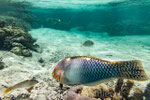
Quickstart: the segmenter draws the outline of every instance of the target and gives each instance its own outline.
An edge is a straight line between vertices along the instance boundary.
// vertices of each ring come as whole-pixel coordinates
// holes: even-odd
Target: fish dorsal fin
[[[103,62],[104,62],[110,63],[110,61],[100,59],[95,57],[87,56],[75,56],[73,57],[67,57],[66,60],[67,58],[74,59],[83,58],[87,58],[97,60]]]

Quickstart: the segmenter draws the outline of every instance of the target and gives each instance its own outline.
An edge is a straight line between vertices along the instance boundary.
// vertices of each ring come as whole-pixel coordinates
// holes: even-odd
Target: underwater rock
[[[150,100],[150,82],[149,85],[148,83],[144,92],[145,100]]]
[[[98,98],[102,99],[110,97],[110,95],[112,95],[114,93],[112,89],[110,88],[108,88],[108,86],[104,84],[98,84],[100,85],[92,86],[84,86],[81,93],[81,96],[86,96],[92,98]]]
[[[43,58],[41,58],[37,61],[42,64],[41,65],[43,68],[45,66],[45,62]]]
[[[0,70],[6,67],[4,61],[3,63],[1,56],[0,58]]]
[[[88,40],[84,42],[83,45],[84,46],[90,46],[94,45],[94,42],[90,40]]]
[[[138,88],[135,88],[133,96],[129,97],[130,100],[144,100],[144,95],[143,91]]]
[[[15,25],[16,27],[20,27],[21,28],[25,31],[29,31],[31,29],[31,25],[23,20],[18,18],[7,16],[0,16],[0,20],[4,21],[5,22],[5,26],[12,25],[16,24]]]
[[[123,84],[123,79],[118,79],[115,86],[115,92],[119,93],[121,90],[121,88]]]
[[[18,47],[13,47],[10,51],[15,54],[18,55],[22,55],[22,49]]]
[[[44,62],[43,58],[41,58],[37,61],[40,63],[44,63]]]
[[[5,31],[1,30],[0,31],[0,47],[2,47],[5,35]]]
[[[32,56],[32,53],[29,51],[31,50],[25,49],[23,50],[22,51],[22,55],[26,57],[28,57]]]
[[[79,95],[81,92],[83,88],[83,86],[74,86],[76,87],[72,87],[67,93],[64,97],[64,100],[98,100],[94,98],[90,98],[86,96],[81,96]]]
[[[88,98],[84,100],[143,100],[144,96],[148,99],[145,100],[149,100],[150,95],[149,92],[150,91],[149,88],[146,89],[144,93],[143,92],[143,91],[138,88],[134,89],[134,93],[133,95],[129,97],[130,93],[130,91],[132,88],[134,84],[134,81],[132,80],[128,80],[125,82],[123,82],[123,79],[118,79],[116,83],[116,85],[117,85],[119,86],[115,86],[114,89],[109,87],[112,87],[110,86],[108,87],[107,85],[103,84],[104,83],[94,86],[81,86],[79,85],[71,88],[68,92],[64,97],[65,99],[63,100],[79,100],[76,98],[81,97],[88,97]],[[149,83],[147,87],[149,87],[150,86]]]
[[[32,56],[32,54],[30,50],[37,51],[38,51],[39,46],[36,43],[35,45],[36,40],[33,38],[32,37],[28,32],[26,32],[22,29],[18,27],[12,26],[14,27],[10,26],[6,26],[6,27],[0,29],[0,49],[8,50],[14,53],[14,54],[27,57]]]
[[[13,47],[11,50],[11,52],[17,55],[28,57],[32,56],[32,52],[31,54],[30,50],[26,49],[22,49],[21,47]]]
[[[119,95],[121,94],[115,93],[114,94],[111,98],[110,100],[125,100],[121,98],[123,97]]]
[[[25,48],[21,43],[13,42],[12,45],[14,47],[18,47],[22,49],[26,49]]]
[[[127,99],[132,88],[134,84],[134,81],[132,80],[126,80],[128,81],[124,83],[121,89],[120,95],[124,98]]]
[[[1,20],[0,21],[0,28],[3,28],[5,25],[5,21]]]

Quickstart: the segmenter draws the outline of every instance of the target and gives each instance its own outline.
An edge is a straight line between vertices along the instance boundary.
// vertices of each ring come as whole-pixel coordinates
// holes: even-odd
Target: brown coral
[[[118,79],[116,84],[115,87],[115,92],[119,93],[121,90],[122,84],[123,86],[123,79]]]
[[[81,96],[86,96],[92,98],[106,98],[110,96],[110,91],[108,87],[106,86],[108,85],[106,85],[102,83],[103,84],[101,84],[94,86],[84,86],[82,91]]]
[[[134,84],[134,81],[132,80],[128,80],[128,81],[124,83],[121,89],[120,95],[124,98],[127,99],[132,88]]]
[[[147,86],[144,92],[145,100],[150,100],[150,83],[148,84],[147,85]]]
[[[36,41],[37,40],[33,39],[31,35],[27,32],[26,32],[22,29],[18,27],[13,26],[9,25],[11,26],[5,26],[7,27],[0,28],[0,47],[1,47],[0,49],[8,50],[12,52],[17,55],[25,56],[27,57],[32,56],[32,54],[30,50],[32,50],[36,51],[36,50],[38,46],[34,44]]]
[[[118,79],[116,83],[116,85],[114,89],[110,88],[106,85],[105,84],[101,84],[94,86],[76,86],[70,89],[66,95],[64,96],[64,100],[143,100],[145,95],[145,99],[148,100],[150,100],[150,84],[148,84],[146,88],[144,94],[143,91],[138,88],[136,88],[135,87],[134,92],[132,96],[128,96],[130,95],[130,92],[134,84],[134,81],[132,80],[127,80],[127,81],[123,83],[123,79]]]

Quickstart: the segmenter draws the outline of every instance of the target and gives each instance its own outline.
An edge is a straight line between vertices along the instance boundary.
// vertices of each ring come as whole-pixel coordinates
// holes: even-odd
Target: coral
[[[3,14],[6,16],[11,16],[15,18],[20,19],[24,21],[29,24],[31,24],[29,25],[33,28],[37,28],[41,27],[41,24],[38,18],[30,12],[28,11],[19,11],[19,13],[12,11],[7,11],[7,12]]]
[[[84,46],[90,46],[94,45],[94,42],[90,40],[88,40],[84,42],[83,45]]]
[[[25,30],[25,31],[29,31],[31,29],[31,25],[23,20],[18,18],[7,16],[0,16],[0,21],[1,19],[0,23],[0,27],[2,25],[4,28],[4,25],[1,24],[4,22],[6,26],[13,24],[14,26],[19,27]]]
[[[22,29],[18,27],[14,26],[10,25],[12,26],[8,26],[1,28],[0,29],[0,43],[1,49],[9,50],[10,51],[17,55],[25,56],[27,57],[32,56],[32,52],[31,54],[30,50],[37,51],[38,46],[36,45],[38,44],[33,44],[37,41],[34,39],[33,39],[31,35],[27,32],[26,32]]]
[[[5,25],[5,21],[1,20],[3,21],[0,21],[0,28],[3,28]]]
[[[128,80],[128,81],[124,83],[121,89],[120,95],[124,98],[127,99],[129,95],[130,91],[132,88],[134,84],[134,81],[132,80]]]
[[[150,100],[150,83],[148,84],[147,85],[147,86],[144,92],[145,100]]]
[[[129,97],[130,100],[144,100],[144,95],[143,91],[138,88],[135,88],[133,96]]]
[[[150,84],[147,85],[147,89],[146,87],[144,94],[143,91],[138,88],[136,88],[135,87],[134,92],[132,96],[128,96],[131,95],[130,92],[134,84],[134,81],[132,80],[128,80],[125,82],[123,82],[123,79],[118,79],[116,83],[116,86],[113,88],[111,88],[104,84],[103,83],[95,86],[78,86],[80,85],[71,88],[64,97],[64,100],[82,100],[81,98],[84,98],[83,100],[144,100],[143,99],[145,95],[146,100],[149,100],[150,94],[149,94],[150,92],[150,88],[149,90]],[[80,99],[77,99],[79,98],[80,98]]]
[[[86,96],[92,98],[102,98],[100,99],[105,98],[106,98],[110,96],[111,95],[110,90],[107,86],[108,85],[102,84],[98,84],[100,85],[92,86],[84,86],[82,91],[81,96]]]
[[[119,93],[121,90],[122,84],[123,86],[123,79],[118,79],[116,84],[115,87],[115,92]]]
[[[64,100],[97,100],[94,98],[90,98],[86,96],[83,96],[77,95],[82,91],[83,87],[84,86],[77,86],[72,88],[71,88],[64,97]]]

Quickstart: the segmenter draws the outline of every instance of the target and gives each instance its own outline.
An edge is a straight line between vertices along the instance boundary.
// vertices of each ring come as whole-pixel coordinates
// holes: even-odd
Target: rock
[[[112,90],[108,88],[105,84],[101,83],[103,84],[101,84],[94,86],[84,86],[81,93],[81,96],[86,96],[92,98],[98,98],[103,99],[109,97],[110,97],[111,94],[110,91],[112,92]]]
[[[3,28],[5,25],[5,21],[1,20],[0,23],[0,28]]]
[[[0,70],[6,67],[4,61],[3,63],[2,58],[0,58]]]
[[[22,51],[21,48],[17,47],[15,47],[11,49],[11,52],[17,55],[22,55]]]
[[[43,58],[41,58],[37,61],[40,63],[44,63],[44,62]]]
[[[25,49],[25,47],[20,43],[13,42],[12,45],[14,47],[18,47],[22,49]]]
[[[90,46],[94,45],[94,42],[90,40],[88,40],[84,42],[83,45],[84,46]]]
[[[5,31],[4,31],[0,29],[0,49],[2,47],[4,39],[5,39]]]
[[[0,19],[5,22],[6,27],[7,26],[13,24],[13,26],[15,22],[15,26],[18,27],[22,28],[23,30],[28,31],[31,29],[31,25],[23,20],[18,18],[7,16],[0,16]],[[5,26],[3,25],[2,25],[3,27]]]
[[[146,89],[144,91],[145,100],[150,100],[150,82],[148,85],[147,83]]]
[[[122,84],[123,86],[123,79],[118,79],[116,84],[115,87],[115,92],[119,93],[121,90]]]
[[[2,49],[10,51],[15,54],[18,55],[27,57],[32,56],[32,52],[31,54],[30,50],[33,50],[37,52],[39,50],[36,50],[40,47],[36,44],[35,45],[36,40],[33,38],[32,37],[28,32],[26,32],[20,28],[18,27],[12,26],[14,27],[10,26],[6,26],[6,27],[0,29],[0,47],[1,47],[0,49]]]
[[[98,100],[94,98],[90,98],[86,96],[83,96],[79,95],[81,92],[83,88],[83,86],[74,86],[76,87],[72,87],[67,93],[64,97],[64,100]]]
[[[144,100],[144,95],[143,91],[138,88],[135,88],[133,96],[129,97],[130,100]]]
[[[128,80],[128,81],[124,83],[121,89],[121,90],[120,94],[123,98],[128,99],[129,94],[134,84],[134,81],[132,80]]]
[[[28,57],[32,56],[32,52],[31,54],[30,50],[25,49],[23,50],[22,51],[22,55],[26,57]]]

